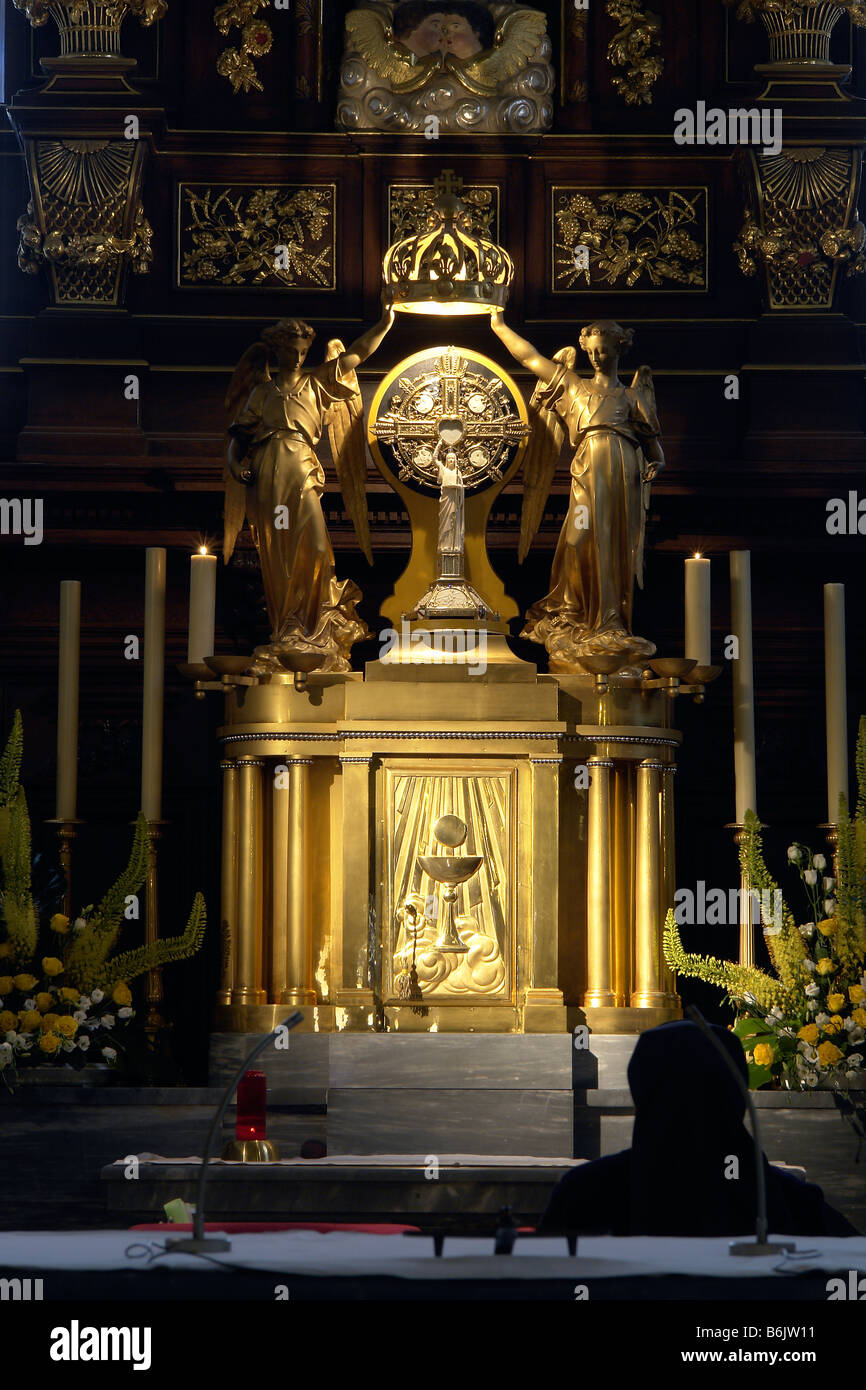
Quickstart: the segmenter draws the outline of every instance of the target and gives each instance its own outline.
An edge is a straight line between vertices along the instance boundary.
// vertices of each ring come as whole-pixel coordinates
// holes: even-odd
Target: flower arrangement
[[[202,944],[206,921],[204,898],[197,893],[183,934],[113,955],[128,904],[145,882],[147,863],[147,823],[142,814],[137,819],[129,863],[96,907],[89,904],[73,922],[59,910],[49,915],[34,892],[30,824],[25,794],[19,778],[24,743],[20,712],[16,712],[10,736],[0,762],[0,1074],[7,1085],[21,1067],[69,1065],[78,1069],[95,1060],[114,1066],[125,1049],[120,1037],[135,1017],[130,981],[156,966],[192,956]]]
[[[664,935],[665,958],[670,968],[683,975],[698,978],[724,989],[738,1016],[732,1030],[743,1042],[753,1089],[773,1081],[800,1089],[821,1085],[844,1091],[861,1083],[866,1037],[866,717],[860,719],[856,758],[858,801],[853,820],[842,797],[838,819],[838,881],[827,873],[826,857],[797,842],[788,848],[788,863],[798,874],[809,907],[810,919],[800,924],[783,900],[781,913],[770,913],[768,907],[778,889],[764,862],[759,819],[750,811],[746,816],[740,860],[750,889],[761,893],[764,936],[775,975],[760,969],[685,953],[672,910],[667,916]]]

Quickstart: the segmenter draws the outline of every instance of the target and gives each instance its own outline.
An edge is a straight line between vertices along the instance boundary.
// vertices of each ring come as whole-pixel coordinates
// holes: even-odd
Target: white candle
[[[685,560],[685,657],[696,661],[699,666],[709,666],[711,662],[711,587],[710,560],[698,555]]]
[[[57,744],[56,815],[57,820],[72,821],[76,819],[77,785],[81,583],[77,581],[62,581],[60,587],[59,650]]]
[[[188,646],[188,664],[201,664],[214,653],[215,606],[217,559],[207,553],[203,546],[199,553],[191,556]]]
[[[748,808],[756,812],[756,781],[754,691],[752,634],[750,551],[731,551],[730,556],[732,619],[732,632],[738,643],[736,659],[732,661],[733,677],[734,752],[736,800],[736,822],[742,825]]]
[[[825,673],[828,824],[838,825],[840,795],[848,796],[848,765],[845,622],[845,605],[844,584],[824,584]]]
[[[148,820],[160,820],[162,783],[165,609],[166,581],[166,551],[161,548],[147,548],[146,553],[146,580],[144,646],[144,672],[141,809]]]

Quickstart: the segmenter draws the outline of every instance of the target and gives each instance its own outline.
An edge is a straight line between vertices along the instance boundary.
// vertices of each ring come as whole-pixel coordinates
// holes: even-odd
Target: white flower
[[[830,892],[835,886],[836,881],[834,877],[824,877],[823,882],[823,887],[825,892]]]
[[[99,989],[94,989],[91,994],[92,1002],[98,1004],[104,999],[104,992]]]
[[[804,1081],[807,1086],[813,1087],[817,1085],[818,1079],[817,1075],[813,1072],[808,1072],[804,1074]]]
[[[796,863],[801,859],[801,851],[797,845],[792,845],[788,847],[787,854],[789,861]]]
[[[859,1045],[866,1037],[866,1031],[861,1027],[857,1027],[852,1029],[849,1035],[849,1043],[856,1045]]]
[[[105,1047],[101,1049],[103,1058],[104,1057],[107,1062],[112,1062],[117,1058],[117,1053],[115,1049],[110,1047]]]
[[[809,1064],[814,1065],[818,1059],[817,1050],[812,1046],[802,1041],[802,1049],[803,1055]]]
[[[834,898],[828,898],[824,900],[824,910],[828,917],[832,917],[834,914],[834,910],[836,905]]]
[[[799,927],[799,930],[802,936],[806,939],[811,939],[815,931],[815,926],[814,922],[808,922]]]
[[[9,1042],[5,1042],[0,1045],[0,1069],[4,1068],[12,1062],[13,1058],[13,1049]]]
[[[815,869],[808,869],[804,871],[803,877],[806,883],[811,886],[815,885],[817,882],[818,874]]]
[[[843,1020],[843,1027],[849,1031],[853,1030],[856,1026],[855,1022],[853,1018],[849,1016]]]
[[[31,1035],[17,1034],[12,1044],[15,1051],[21,1053],[25,1053],[30,1051],[33,1045],[34,1040]]]
[[[815,854],[812,859],[812,864],[815,869],[822,871],[826,868],[826,857],[822,854]]]
[[[830,1021],[830,1016],[824,1012],[816,1014],[815,1022],[820,1028]]]
[[[81,994],[79,1001],[79,1008],[85,1011],[89,1009],[91,1005],[91,997]]]
[[[784,1012],[779,1005],[774,1005],[769,1012],[769,1016],[773,1017],[781,1021],[784,1017]]]
[[[820,988],[816,983],[812,982],[805,986],[805,994],[810,998],[814,998],[820,994]]]
[[[815,1013],[819,1006],[817,1000],[811,998],[807,1003],[807,1008],[810,1012]]]
[[[85,929],[87,925],[86,920],[82,917],[77,917],[73,923],[72,927],[73,933],[79,933]]]
[[[76,1048],[76,1044],[74,1039],[63,1039],[61,1043],[61,1047],[64,1052],[70,1052]]]
[[[749,992],[745,992],[743,996],[744,1002],[750,1005],[753,1005],[757,1003],[755,996]]]
[[[73,1017],[77,1022],[82,1023],[86,1020],[86,1011],[79,1009],[74,1011]]]
[[[102,1026],[109,1030],[115,1026],[115,1017],[107,1014],[102,1017],[101,1022]]]
[[[35,998],[31,998],[24,1001],[23,1007],[25,1010],[32,1011],[36,1010],[38,1006]]]
[[[861,1065],[863,1059],[860,1053],[855,1052],[848,1055],[846,1059],[846,1062],[849,1067],[856,1067]]]
[[[131,1018],[134,1014],[134,1010],[130,1007],[126,1006],[119,1009],[118,1012],[118,1017],[124,1019]]]
[[[83,1036],[79,1035],[76,1044],[80,1050],[85,1051],[89,1049],[90,1045],[90,1038],[87,1036]]]
[[[18,1035],[15,1029],[13,1029],[5,1033],[5,1043],[13,1044],[16,1039]]]

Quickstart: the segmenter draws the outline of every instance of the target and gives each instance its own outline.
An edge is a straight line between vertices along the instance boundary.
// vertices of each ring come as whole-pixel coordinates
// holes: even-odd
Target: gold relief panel
[[[414,959],[423,998],[437,1001],[509,1003],[514,999],[516,848],[514,827],[517,771],[514,765],[485,760],[485,770],[469,775],[447,765],[431,775],[428,762],[388,764],[382,773],[385,811],[384,864],[382,900],[383,999],[394,999],[396,975],[410,970]],[[469,875],[454,874],[453,928],[462,949],[450,951],[440,945],[449,928],[447,868],[465,854]],[[465,838],[450,836],[441,827],[465,826]]]
[[[596,186],[559,185],[551,187],[551,290],[560,294],[598,293],[600,287],[615,292],[705,293],[708,288],[708,195],[706,187],[641,187],[618,191]]]
[[[182,183],[178,186],[176,283],[178,288],[210,288],[335,290],[335,258],[336,184],[223,185]]]
[[[390,183],[387,193],[388,244],[392,245],[401,238],[425,231],[430,215],[435,213],[436,190],[432,183]],[[471,232],[495,242],[500,240],[500,190],[498,185],[467,184],[463,183],[459,195],[469,215]]]

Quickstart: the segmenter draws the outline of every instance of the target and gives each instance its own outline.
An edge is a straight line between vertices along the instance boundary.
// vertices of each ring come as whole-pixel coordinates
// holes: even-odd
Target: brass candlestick
[[[833,875],[838,885],[838,838],[839,836],[838,825],[834,823],[819,823],[817,828],[825,833],[825,837],[832,856]]]
[[[745,870],[741,863],[740,870],[739,916],[739,963],[742,965],[755,966],[755,944],[753,926],[751,915],[752,903],[751,894]],[[727,824],[725,828],[731,830],[739,859],[741,846],[745,836],[745,825],[736,822]],[[759,822],[759,830],[767,828],[764,823]]]
[[[66,818],[58,817],[47,820],[45,824],[55,826],[59,847],[59,855],[61,868],[65,878],[66,885],[63,910],[66,916],[71,918],[72,912],[72,846],[76,837],[77,827],[85,823],[81,820],[76,818]]]

